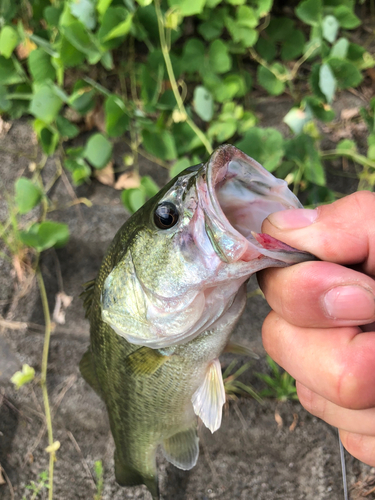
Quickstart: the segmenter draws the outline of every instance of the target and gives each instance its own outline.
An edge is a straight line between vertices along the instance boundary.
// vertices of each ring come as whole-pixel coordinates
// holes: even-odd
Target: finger
[[[303,328],[290,324],[278,315],[272,311],[267,317],[263,325],[262,332],[264,346],[269,355],[297,380],[310,389],[334,403],[345,408],[358,409],[363,409],[375,406],[375,372],[374,368],[375,350],[375,332],[364,332],[358,327],[348,327],[325,329]]]
[[[375,281],[371,278],[364,274],[333,263],[321,262],[308,262],[282,269],[268,269],[258,274],[258,280],[261,288],[271,308],[288,322],[295,325],[305,327],[333,327],[349,325],[359,325],[375,321]]]
[[[328,205],[319,207],[315,210],[306,210],[302,209],[281,211],[270,215],[263,223],[262,231],[296,248],[310,252],[322,260],[350,265],[363,263],[365,272],[371,275],[375,274],[375,236],[373,215],[375,211],[375,194],[365,191],[360,191]]]
[[[349,432],[357,433],[375,437],[375,407],[362,410],[356,410],[343,408],[326,399],[298,382],[296,383],[297,391],[299,399],[303,407],[309,412],[333,426]]]
[[[375,466],[375,437],[371,436],[366,436],[362,434],[352,433],[348,432],[344,430],[340,430],[340,437],[343,445],[349,453],[359,460],[373,467]]]

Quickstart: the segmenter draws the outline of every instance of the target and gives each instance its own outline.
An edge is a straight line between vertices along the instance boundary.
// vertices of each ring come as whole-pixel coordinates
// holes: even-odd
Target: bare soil
[[[48,386],[53,412],[54,439],[61,442],[55,466],[54,498],[61,500],[92,500],[96,492],[93,467],[95,461],[102,460],[104,468],[104,483],[103,500],[150,499],[145,487],[122,488],[115,483],[113,469],[113,443],[104,406],[99,398],[80,376],[78,364],[89,343],[89,329],[79,297],[83,283],[95,277],[106,249],[117,230],[128,216],[120,202],[119,192],[96,181],[74,190],[76,196],[88,198],[94,205],[90,208],[83,205],[66,208],[72,201],[72,193],[61,178],[50,194],[51,199],[61,208],[51,214],[52,218],[69,224],[71,239],[65,248],[44,252],[41,267],[45,279],[51,312],[54,308],[56,293],[62,290],[74,299],[66,312],[66,324],[56,326],[51,339],[48,370]],[[200,428],[200,458],[195,468],[188,472],[181,471],[158,457],[162,498],[166,500],[281,500],[343,500],[337,430],[308,414],[298,402],[279,403],[271,399],[261,404],[248,397],[226,403],[222,427],[213,435],[204,428]],[[0,499],[7,500],[30,498],[32,493],[25,488],[32,481],[38,482],[38,474],[48,468],[47,439],[45,431],[41,390],[37,383],[15,390],[9,379],[25,362],[34,367],[38,377],[40,372],[44,333],[42,307],[35,279],[18,286],[12,266],[7,260],[0,260],[0,391],[0,462],[3,472],[0,476]],[[0,139],[0,220],[7,218],[7,194],[11,191],[13,182],[28,166],[35,151],[33,135],[26,119],[14,122],[10,131]],[[261,340],[261,324],[269,310],[267,303],[258,295],[250,300],[234,335],[259,355],[260,359],[253,362],[253,368],[244,374],[242,380],[253,385],[258,390],[263,387],[253,372],[268,372]],[[347,456],[348,478],[352,499],[359,499],[375,485],[375,470]],[[357,182],[350,164],[344,172],[340,161],[331,163],[327,182],[337,191],[348,193],[356,190]],[[291,103],[279,101],[258,105],[262,126],[283,126],[281,120]],[[152,174],[161,187],[167,179],[167,172],[142,158],[141,173]],[[363,105],[359,98],[349,94],[342,94],[337,104],[339,110]],[[127,147],[120,143],[115,148],[115,160],[119,163]],[[53,176],[53,157],[45,166],[45,176]],[[223,356],[223,366],[227,365],[233,357]],[[342,130],[348,125],[338,121],[337,130]],[[45,488],[37,498],[48,498]],[[329,149],[332,136],[328,134],[325,140]],[[351,128],[347,134],[361,133]],[[373,492],[365,498],[375,498]],[[241,363],[248,360],[238,357]]]

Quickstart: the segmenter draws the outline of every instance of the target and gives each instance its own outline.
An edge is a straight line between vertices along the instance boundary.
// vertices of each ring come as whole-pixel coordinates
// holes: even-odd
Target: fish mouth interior
[[[229,229],[228,225],[247,239],[253,241],[252,232],[259,233],[263,222],[271,213],[289,208],[296,208],[296,199],[287,188],[285,181],[277,179],[259,164],[233,146],[224,146],[221,157],[213,158],[209,175],[211,198],[215,211],[225,225]]]

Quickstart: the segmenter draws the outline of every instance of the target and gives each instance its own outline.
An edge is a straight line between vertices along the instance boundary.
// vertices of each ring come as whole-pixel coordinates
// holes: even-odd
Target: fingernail
[[[290,209],[288,210],[276,212],[267,217],[270,223],[279,229],[298,229],[306,227],[312,224],[316,219],[318,214],[316,209]]]
[[[375,302],[373,294],[360,286],[352,285],[348,285],[344,286],[339,286],[332,289],[327,292],[324,297],[324,303],[327,316],[334,319],[349,320],[368,320],[374,318],[375,312]]]

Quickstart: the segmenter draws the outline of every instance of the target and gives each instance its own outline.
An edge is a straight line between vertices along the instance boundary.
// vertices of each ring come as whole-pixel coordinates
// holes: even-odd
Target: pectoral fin
[[[194,467],[197,461],[199,453],[199,439],[197,435],[196,422],[194,426],[185,431],[180,432],[165,440],[163,442],[162,450],[165,457],[170,463],[183,470],[189,470]]]
[[[225,392],[220,363],[216,357],[209,365],[203,382],[193,395],[192,400],[195,413],[199,416],[205,425],[210,429],[212,433],[216,431],[220,427],[222,418],[222,407],[225,402]]]
[[[148,376],[154,374],[167,360],[168,362],[169,357],[162,354],[157,350],[152,349],[144,346],[130,354],[126,359],[126,363],[127,365],[135,375],[143,375]]]

